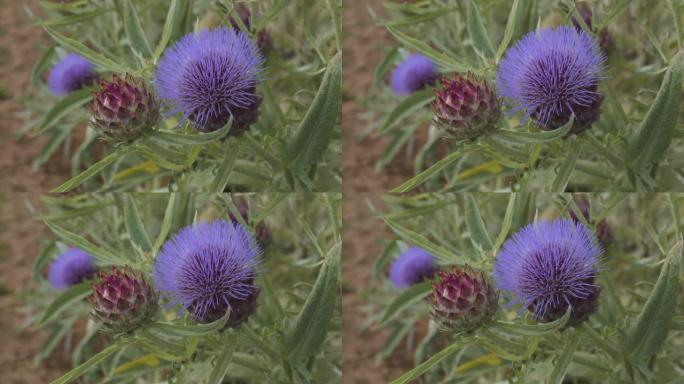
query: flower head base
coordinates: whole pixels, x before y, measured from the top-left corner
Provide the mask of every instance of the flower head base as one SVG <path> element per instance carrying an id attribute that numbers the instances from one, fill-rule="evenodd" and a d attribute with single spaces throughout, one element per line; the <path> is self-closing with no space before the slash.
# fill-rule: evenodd
<path id="1" fill-rule="evenodd" d="M 500 116 L 500 107 L 495 93 L 484 80 L 477 79 L 473 74 L 468 73 L 465 77 L 458 73 L 454 73 L 453 79 L 442 78 L 442 89 L 435 89 L 436 98 L 433 104 L 434 116 L 433 120 L 436 126 L 449 136 L 459 140 L 473 139 L 489 131 L 493 130 Z"/>
<path id="2" fill-rule="evenodd" d="M 477 329 L 490 321 L 498 310 L 498 296 L 491 284 L 481 271 L 477 273 L 468 266 L 461 268 L 454 266 L 450 272 L 440 271 L 438 280 L 433 283 L 433 293 L 427 298 L 431 305 L 431 313 L 434 319 L 445 330 L 460 332 L 467 332 Z"/>
<path id="3" fill-rule="evenodd" d="M 418 247 L 411 247 L 400 255 L 393 263 L 390 270 L 390 279 L 395 287 L 402 289 L 421 282 L 432 277 L 438 270 L 433 256 L 424 250 Z"/>
<path id="4" fill-rule="evenodd" d="M 123 79 L 114 74 L 111 81 L 100 80 L 100 90 L 94 94 L 94 99 L 91 105 L 92 115 L 91 126 L 107 140 L 118 141 L 130 141 L 155 125 L 159 117 L 159 109 L 158 104 L 154 97 L 142 83 L 135 81 L 129 74 Z"/>
<path id="5" fill-rule="evenodd" d="M 260 221 L 254 229 L 254 235 L 259 244 L 261 245 L 262 249 L 267 247 L 270 242 L 271 238 L 271 233 L 265 221 Z M 235 198 L 234 202 L 243 221 L 248 222 L 249 218 L 249 205 L 246 199 L 242 198 Z M 238 220 L 235 216 L 232 211 L 229 210 L 228 214 L 229 218 L 234 225 L 240 224 Z"/>
<path id="6" fill-rule="evenodd" d="M 184 228 L 171 239 L 165 243 L 154 265 L 154 285 L 172 304 L 180 304 L 198 322 L 210 322 L 219 319 L 231 310 L 228 325 L 234 325 L 242 321 L 253 312 L 259 293 L 258 287 L 254 286 L 254 279 L 258 269 L 261 250 L 253 236 L 241 226 L 228 221 L 219 220 L 209 223 L 204 222 Z"/>
<path id="7" fill-rule="evenodd" d="M 93 64 L 83 57 L 76 54 L 69 54 L 53 66 L 48 78 L 48 85 L 53 94 L 58 95 L 65 95 L 71 92 L 92 84 L 97 76 L 93 68 Z"/>
<path id="8" fill-rule="evenodd" d="M 58 256 L 56 260 L 50 265 L 48 275 L 49 280 L 53 288 L 58 289 L 64 289 L 84 281 L 92 277 L 96 272 L 96 268 L 92 257 L 83 251 L 77 248 L 71 248 Z"/>
<path id="9" fill-rule="evenodd" d="M 409 56 L 396 67 L 391 76 L 391 86 L 395 94 L 399 96 L 404 96 L 425 88 L 428 86 L 435 84 L 439 75 L 435 63 L 427 57 L 420 54 L 414 54 Z"/>
<path id="10" fill-rule="evenodd" d="M 501 95 L 509 99 L 514 107 L 513 111 L 524 110 L 527 116 L 532 117 L 541 128 L 552 130 L 560 127 L 569 121 L 571 115 L 575 116 L 571 133 L 579 133 L 586 129 L 599 118 L 599 108 L 603 98 L 597 91 L 605 58 L 596 41 L 587 33 L 568 26 L 562 26 L 554 29 L 548 28 L 528 33 L 515 46 L 508 50 L 501 63 L 497 78 L 497 87 Z"/>
<path id="11" fill-rule="evenodd" d="M 166 51 L 157 68 L 155 84 L 158 94 L 172 114 L 182 112 L 184 117 L 194 122 L 195 128 L 200 131 L 214 131 L 226 125 L 232 116 L 231 135 L 235 135 L 245 130 L 258 119 L 258 110 L 262 98 L 255 93 L 263 59 L 257 48 L 244 33 L 226 27 L 212 30 L 206 30 L 186 35 L 171 48 Z"/>
<path id="12" fill-rule="evenodd" d="M 92 309 L 91 316 L 101 322 L 105 331 L 117 333 L 130 332 L 149 322 L 157 312 L 158 306 L 158 297 L 156 293 L 141 273 L 136 273 L 127 265 L 122 271 L 114 267 L 110 273 L 100 272 L 99 281 L 93 284 L 93 294 L 90 298 Z"/>
<path id="13" fill-rule="evenodd" d="M 541 322 L 548 322 L 556 320 L 564 315 L 569 306 L 572 311 L 567 326 L 579 324 L 596 310 L 601 288 L 594 283 L 597 273 L 597 266 L 602 251 L 594 234 L 585 226 L 566 219 L 558 219 L 554 221 L 544 221 L 531 224 L 523 228 L 506 241 L 496 258 L 493 275 L 496 286 L 512 295 L 513 299 L 512 303 L 519 303 L 530 311 L 535 319 Z"/>

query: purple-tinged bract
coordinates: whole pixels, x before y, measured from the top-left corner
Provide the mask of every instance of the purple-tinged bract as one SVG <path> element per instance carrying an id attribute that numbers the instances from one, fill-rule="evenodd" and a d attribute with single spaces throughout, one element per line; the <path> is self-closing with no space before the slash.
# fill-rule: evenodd
<path id="1" fill-rule="evenodd" d="M 71 248 L 58 256 L 56 260 L 49 266 L 48 277 L 53 288 L 58 289 L 64 289 L 84 281 L 92 277 L 96 272 L 96 267 L 93 258 L 83 251 L 77 248 Z"/>
<path id="2" fill-rule="evenodd" d="M 399 96 L 404 96 L 425 88 L 436 83 L 439 75 L 435 63 L 429 58 L 420 54 L 414 54 L 409 56 L 396 67 L 391 76 L 391 86 L 394 93 Z"/>
<path id="3" fill-rule="evenodd" d="M 513 107 L 513 111 L 524 110 L 526 115 L 534 119 L 539 127 L 550 130 L 558 128 L 567 123 L 574 113 L 575 119 L 570 133 L 578 133 L 586 129 L 599 118 L 599 110 L 603 97 L 597 90 L 601 78 L 605 57 L 595 40 L 585 32 L 569 26 L 563 26 L 556 28 L 546 28 L 529 33 L 508 50 L 500 64 L 497 76 L 497 88 L 500 95 L 508 99 Z"/>
<path id="4" fill-rule="evenodd" d="M 245 130 L 259 118 L 257 110 L 262 98 L 256 92 L 256 87 L 259 81 L 263 58 L 255 44 L 242 32 L 223 27 L 213 30 L 204 30 L 186 35 L 172 47 L 165 52 L 157 68 L 155 83 L 157 93 L 171 114 L 180 112 L 195 124 L 196 129 L 200 131 L 214 131 L 224 126 L 232 116 L 234 121 L 230 131 L 233 136 Z"/>
<path id="5" fill-rule="evenodd" d="M 105 331 L 118 333 L 132 331 L 151 321 L 158 309 L 158 296 L 141 272 L 135 272 L 128 265 L 121 269 L 114 268 L 108 273 L 100 272 L 98 281 L 93 284 L 93 295 L 89 297 L 92 308 L 91 316 L 101 322 Z"/>
<path id="6" fill-rule="evenodd" d="M 525 226 L 505 242 L 495 261 L 493 275 L 496 287 L 509 293 L 512 298 L 512 304 L 518 303 L 530 311 L 535 319 L 541 322 L 550 322 L 562 317 L 570 306 L 572 310 L 568 325 L 576 325 L 583 321 L 596 310 L 601 289 L 595 282 L 602 251 L 594 234 L 585 226 L 567 219 L 559 219 L 552 221 L 542 221 Z"/>
<path id="7" fill-rule="evenodd" d="M 118 141 L 131 141 L 145 132 L 152 129 L 159 117 L 159 105 L 142 81 L 137 80 L 127 74 L 123 79 L 115 74 L 110 81 L 100 80 L 99 90 L 93 94 L 93 100 L 91 104 L 92 117 L 90 124 L 105 140 Z"/>
<path id="8" fill-rule="evenodd" d="M 444 331 L 467 332 L 472 331 L 488 323 L 498 311 L 498 294 L 482 271 L 475 271 L 467 265 L 463 268 L 455 266 L 449 272 L 440 271 L 438 277 L 432 286 L 433 290 L 428 299 L 431 305 L 431 315 Z"/>
<path id="9" fill-rule="evenodd" d="M 432 104 L 434 113 L 433 120 L 436 126 L 449 137 L 459 140 L 474 139 L 488 132 L 493 131 L 500 116 L 500 106 L 495 92 L 484 79 L 477 78 L 474 74 L 469 73 L 464 76 L 455 72 L 452 78 L 442 77 L 442 88 L 434 90 L 436 97 Z"/>
<path id="10" fill-rule="evenodd" d="M 48 78 L 48 84 L 51 91 L 56 95 L 65 95 L 73 91 L 80 89 L 93 83 L 97 76 L 94 70 L 93 64 L 83 57 L 76 54 L 68 54 L 52 67 L 51 71 Z"/>
<path id="11" fill-rule="evenodd" d="M 254 279 L 259 267 L 261 250 L 253 236 L 240 225 L 221 220 L 209 223 L 205 222 L 184 228 L 171 239 L 165 243 L 154 265 L 154 282 L 156 289 L 174 305 L 179 304 L 199 322 L 209 322 L 221 319 L 230 308 L 229 326 L 234 326 L 245 320 L 256 308 L 256 303 L 260 290 L 254 284 Z"/>
<path id="12" fill-rule="evenodd" d="M 390 270 L 390 279 L 395 287 L 400 288 L 407 288 L 433 276 L 438 269 L 436 265 L 434 257 L 426 251 L 418 247 L 411 247 L 400 255 L 393 263 Z"/>

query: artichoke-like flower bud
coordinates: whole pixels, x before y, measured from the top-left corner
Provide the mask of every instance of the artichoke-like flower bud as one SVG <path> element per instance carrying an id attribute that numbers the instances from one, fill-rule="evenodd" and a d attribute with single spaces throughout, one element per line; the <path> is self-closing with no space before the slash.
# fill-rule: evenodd
<path id="1" fill-rule="evenodd" d="M 603 28 L 598 36 L 598 42 L 600 46 L 604 52 L 608 52 L 612 49 L 613 43 L 613 37 L 608 28 Z M 587 3 L 578 3 L 577 9 L 583 20 L 588 27 L 592 29 L 593 14 L 592 10 Z M 581 29 L 580 23 L 574 17 L 572 20 L 573 24 L 576 28 Z"/>
<path id="2" fill-rule="evenodd" d="M 92 316 L 103 323 L 104 330 L 116 333 L 129 332 L 140 327 L 152 319 L 158 308 L 158 297 L 154 290 L 141 273 L 135 273 L 129 266 L 125 266 L 122 271 L 114 267 L 110 273 L 101 272 L 99 276 L 99 282 L 93 284 L 94 293 L 90 299 L 92 306 Z"/>
<path id="3" fill-rule="evenodd" d="M 463 268 L 453 266 L 450 272 L 440 271 L 437 281 L 433 283 L 433 293 L 427 298 L 431 305 L 431 311 L 433 319 L 440 324 L 443 329 L 452 331 L 463 332 L 473 331 L 489 322 L 498 311 L 498 294 L 490 282 L 481 271 L 476 272 L 467 265 Z"/>
<path id="4" fill-rule="evenodd" d="M 151 129 L 156 123 L 159 117 L 159 107 L 158 103 L 142 82 L 135 81 L 128 73 L 123 79 L 114 74 L 111 81 L 100 80 L 100 90 L 94 94 L 94 99 L 91 105 L 92 115 L 91 126 L 106 139 L 114 141 L 128 141 L 134 139 L 147 130 Z"/>
<path id="5" fill-rule="evenodd" d="M 266 248 L 269 244 L 271 239 L 271 232 L 268 226 L 265 221 L 260 221 L 254 229 L 254 236 L 257 241 L 262 248 L 262 249 Z M 243 198 L 236 198 L 234 202 L 242 219 L 246 222 L 249 220 L 249 205 L 247 201 Z M 234 225 L 240 224 L 233 212 L 229 210 L 228 214 L 229 218 Z"/>
<path id="6" fill-rule="evenodd" d="M 500 106 L 494 90 L 488 85 L 484 79 L 479 79 L 471 73 L 464 76 L 456 72 L 452 79 L 442 78 L 442 89 L 435 89 L 436 98 L 433 104 L 434 116 L 433 120 L 436 126 L 449 136 L 459 140 L 474 139 L 494 129 L 501 113 Z"/>

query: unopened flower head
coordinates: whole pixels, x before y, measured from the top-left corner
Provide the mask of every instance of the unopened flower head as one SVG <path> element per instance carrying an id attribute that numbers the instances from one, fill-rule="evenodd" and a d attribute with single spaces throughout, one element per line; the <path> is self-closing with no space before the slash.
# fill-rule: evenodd
<path id="1" fill-rule="evenodd" d="M 394 93 L 400 96 L 408 95 L 414 92 L 425 88 L 428 86 L 435 84 L 439 75 L 435 63 L 429 58 L 420 54 L 414 54 L 409 56 L 398 65 L 393 72 L 391 78 L 391 86 Z"/>
<path id="2" fill-rule="evenodd" d="M 48 78 L 48 84 L 51 91 L 56 95 L 65 95 L 71 92 L 92 84 L 97 76 L 94 70 L 93 64 L 83 57 L 76 54 L 68 54 L 53 66 Z"/>
<path id="3" fill-rule="evenodd" d="M 391 266 L 390 273 L 390 279 L 395 287 L 400 288 L 405 288 L 418 283 L 433 276 L 438 269 L 436 265 L 434 257 L 426 251 L 418 247 L 411 247 L 400 255 Z"/>
<path id="4" fill-rule="evenodd" d="M 214 131 L 224 126 L 233 116 L 233 124 L 230 131 L 233 135 L 244 131 L 257 120 L 261 97 L 256 94 L 256 87 L 259 81 L 263 58 L 255 44 L 242 32 L 223 27 L 212 30 L 204 30 L 186 35 L 171 48 L 166 51 L 157 68 L 155 83 L 157 93 L 172 114 L 179 112 L 183 113 L 184 117 L 192 121 L 198 131 Z"/>
<path id="5" fill-rule="evenodd" d="M 77 248 L 71 248 L 58 256 L 54 262 L 50 265 L 48 275 L 49 280 L 53 288 L 58 289 L 64 289 L 88 279 L 92 277 L 96 272 L 96 267 L 93 258 L 83 251 Z"/>
<path id="6" fill-rule="evenodd" d="M 543 322 L 550 322 L 563 316 L 570 306 L 572 310 L 570 319 L 566 325 L 576 325 L 583 321 L 596 310 L 601 289 L 595 282 L 602 250 L 594 234 L 585 226 L 567 219 L 558 219 L 553 221 L 543 221 L 530 224 L 520 230 L 505 242 L 495 261 L 493 274 L 496 287 L 509 293 L 513 304 L 518 303 L 531 312 L 536 320 Z"/>
<path id="7" fill-rule="evenodd" d="M 107 140 L 118 141 L 128 141 L 137 137 L 154 126 L 159 117 L 159 109 L 157 101 L 141 81 L 136 81 L 132 76 L 128 75 L 124 78 L 114 75 L 111 81 L 100 80 L 99 91 L 95 93 L 91 107 L 92 115 L 91 126 Z"/>
<path id="8" fill-rule="evenodd" d="M 603 64 L 605 57 L 595 40 L 585 32 L 569 26 L 562 26 L 557 28 L 546 28 L 529 33 L 508 50 L 500 65 L 497 77 L 497 87 L 500 94 L 508 99 L 514 107 L 513 111 L 524 110 L 526 115 L 533 118 L 539 126 L 545 129 L 557 129 L 568 121 L 574 113 L 575 119 L 570 133 L 578 133 L 586 129 L 599 118 L 599 108 L 603 98 L 597 91 L 599 81 L 602 77 Z"/>
<path id="9" fill-rule="evenodd" d="M 101 322 L 105 331 L 118 333 L 132 331 L 151 321 L 158 308 L 158 295 L 140 272 L 136 273 L 128 265 L 122 269 L 113 268 L 109 273 L 100 272 L 99 279 L 93 286 L 94 293 L 90 298 L 92 309 L 91 316 Z"/>
<path id="10" fill-rule="evenodd" d="M 612 231 L 606 219 L 602 219 L 596 223 L 595 222 L 596 235 L 599 241 L 604 247 L 609 244 L 612 239 Z M 586 195 L 581 194 L 575 197 L 575 201 L 581 213 L 587 222 L 591 223 L 594 219 L 591 215 L 591 205 L 589 200 Z M 569 210 L 569 214 L 573 221 L 580 223 L 579 219 L 573 210 Z"/>
<path id="11" fill-rule="evenodd" d="M 468 266 L 462 267 L 453 266 L 451 272 L 440 271 L 437 279 L 433 284 L 433 292 L 427 299 L 431 304 L 431 315 L 444 331 L 465 332 L 474 330 L 488 323 L 498 311 L 498 295 L 489 280 L 481 271 L 477 272 Z"/>
<path id="12" fill-rule="evenodd" d="M 204 222 L 184 228 L 165 244 L 156 260 L 154 268 L 154 285 L 172 304 L 179 304 L 199 322 L 211 322 L 219 319 L 231 310 L 228 325 L 233 326 L 243 321 L 255 311 L 259 290 L 253 283 L 259 266 L 261 250 L 253 236 L 241 226 L 228 221 L 218 220 L 210 223 Z"/>
<path id="13" fill-rule="evenodd" d="M 484 79 L 480 79 L 471 73 L 464 76 L 456 72 L 452 78 L 443 77 L 442 82 L 442 88 L 434 90 L 436 97 L 432 105 L 434 113 L 433 122 L 440 129 L 449 137 L 461 140 L 477 138 L 487 132 L 494 130 L 501 114 L 498 100 L 495 91 L 488 85 Z"/>

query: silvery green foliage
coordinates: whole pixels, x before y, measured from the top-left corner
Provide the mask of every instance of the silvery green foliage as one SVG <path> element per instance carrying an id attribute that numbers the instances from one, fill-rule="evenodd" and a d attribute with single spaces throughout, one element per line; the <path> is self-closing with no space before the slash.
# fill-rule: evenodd
<path id="1" fill-rule="evenodd" d="M 476 193 L 472 194 L 426 194 L 414 196 L 384 196 L 385 210 L 377 212 L 394 234 L 375 263 L 371 285 L 366 294 L 371 309 L 369 323 L 387 330 L 390 335 L 377 358 L 390 361 L 404 345 L 413 356 L 415 367 L 399 377 L 391 377 L 394 383 L 407 383 L 419 377 L 426 383 L 460 382 L 481 383 L 499 382 L 530 383 L 676 383 L 684 372 L 684 356 L 681 351 L 684 340 L 684 298 L 682 294 L 682 228 L 681 217 L 684 212 L 684 196 L 677 194 L 632 194 L 610 193 L 582 195 L 538 193 L 497 194 Z M 599 225 L 609 225 L 615 237 L 603 243 L 605 251 L 596 282 L 603 287 L 596 312 L 580 325 L 566 327 L 572 311 L 555 321 L 545 323 L 535 322 L 525 308 L 518 317 L 519 306 L 504 307 L 510 299 L 501 291 L 500 310 L 491 324 L 467 333 L 443 332 L 437 323 L 430 321 L 430 305 L 426 299 L 431 291 L 430 283 L 420 283 L 399 291 L 386 274 L 392 261 L 409 246 L 418 245 L 435 256 L 441 269 L 448 272 L 450 265 L 470 265 L 491 275 L 494 261 L 505 240 L 529 223 L 557 218 L 572 219 L 573 213 L 577 220 L 593 230 Z M 577 201 L 590 201 L 588 218 L 582 215 Z"/>
<path id="2" fill-rule="evenodd" d="M 684 111 L 680 111 L 683 63 L 682 53 L 684 9 L 678 1 L 612 0 L 595 1 L 503 0 L 461 1 L 436 1 L 386 2 L 384 16 L 375 18 L 394 36 L 394 43 L 386 47 L 384 57 L 375 70 L 374 79 L 375 86 L 365 101 L 370 112 L 368 131 L 391 137 L 387 149 L 376 165 L 381 168 L 390 163 L 407 148 L 406 156 L 413 160 L 415 176 L 398 186 L 392 184 L 393 191 L 409 191 L 418 188 L 430 191 L 494 191 L 498 190 L 559 192 L 577 190 L 600 191 L 663 191 L 680 190 L 684 184 L 681 159 L 684 148 L 679 132 Z M 598 120 L 583 132 L 576 134 L 571 121 L 550 132 L 539 128 L 532 119 L 524 119 L 525 111 L 514 111 L 511 105 L 505 103 L 502 118 L 477 140 L 465 141 L 447 137 L 432 123 L 434 92 L 429 88 L 401 97 L 394 96 L 389 82 L 390 72 L 406 57 L 418 52 L 432 59 L 445 76 L 471 71 L 495 84 L 496 74 L 505 63 L 506 52 L 528 33 L 560 25 L 572 26 L 576 25 L 589 33 L 605 53 L 605 72 L 599 80 L 597 91 L 602 100 Z M 588 9 L 593 15 L 589 24 L 580 17 L 580 9 L 585 16 Z M 507 73 L 519 73 L 522 68 L 512 68 Z M 579 125 L 584 117 L 580 116 L 573 121 Z"/>
<path id="3" fill-rule="evenodd" d="M 273 0 L 254 2 L 240 2 L 228 0 L 96 0 L 98 1 L 40 2 L 42 10 L 27 10 L 35 22 L 43 27 L 52 40 L 34 66 L 25 106 L 27 123 L 22 133 L 44 135 L 50 139 L 34 162 L 38 168 L 60 154 L 70 159 L 72 177 L 53 189 L 60 192 L 76 189 L 99 192 L 160 190 L 218 192 L 243 191 L 333 191 L 341 189 L 340 109 L 341 101 L 341 53 L 340 0 L 321 1 L 299 0 L 295 1 Z M 109 79 L 114 74 L 131 74 L 152 89 L 157 66 L 166 51 L 183 36 L 205 29 L 231 26 L 231 19 L 259 48 L 265 59 L 256 92 L 260 101 L 257 123 L 251 124 L 257 112 L 249 113 L 250 129 L 241 126 L 231 131 L 232 121 L 212 132 L 197 132 L 191 121 L 183 120 L 180 113 L 160 119 L 152 131 L 138 138 L 121 143 L 102 143 L 96 131 L 85 125 L 91 119 L 89 108 L 94 87 L 85 87 L 58 98 L 51 94 L 44 79 L 55 62 L 69 53 L 76 53 L 90 61 L 101 78 Z M 250 11 L 251 18 L 239 18 L 246 10 Z"/>
<path id="4" fill-rule="evenodd" d="M 341 348 L 339 287 L 340 227 L 341 196 L 337 194 L 270 194 L 248 195 L 175 193 L 171 194 L 92 194 L 69 198 L 43 198 L 44 208 L 36 212 L 56 237 L 48 241 L 41 255 L 35 255 L 33 277 L 27 289 L 26 300 L 31 323 L 46 328 L 52 334 L 35 362 L 45 362 L 65 341 L 74 368 L 53 383 L 65 383 L 80 379 L 84 382 L 141 383 L 220 383 L 225 381 L 251 383 L 277 382 L 284 383 L 318 382 L 325 383 L 340 382 L 341 372 Z M 164 242 L 172 238 L 180 229 L 197 222 L 229 219 L 231 213 L 242 226 L 253 232 L 261 222 L 268 226 L 272 236 L 264 251 L 262 264 L 254 282 L 261 290 L 254 313 L 246 322 L 234 327 L 226 327 L 228 316 L 207 324 L 199 324 L 176 307 L 161 306 L 147 325 L 126 333 L 102 333 L 102 323 L 89 318 L 91 307 L 86 298 L 91 295 L 91 282 L 80 283 L 62 291 L 53 290 L 45 274 L 46 266 L 69 245 L 79 247 L 93 256 L 99 270 L 106 271 L 115 266 L 129 265 L 150 281 L 155 258 Z M 244 198 L 248 202 L 249 212 L 245 221 L 234 202 Z"/>

